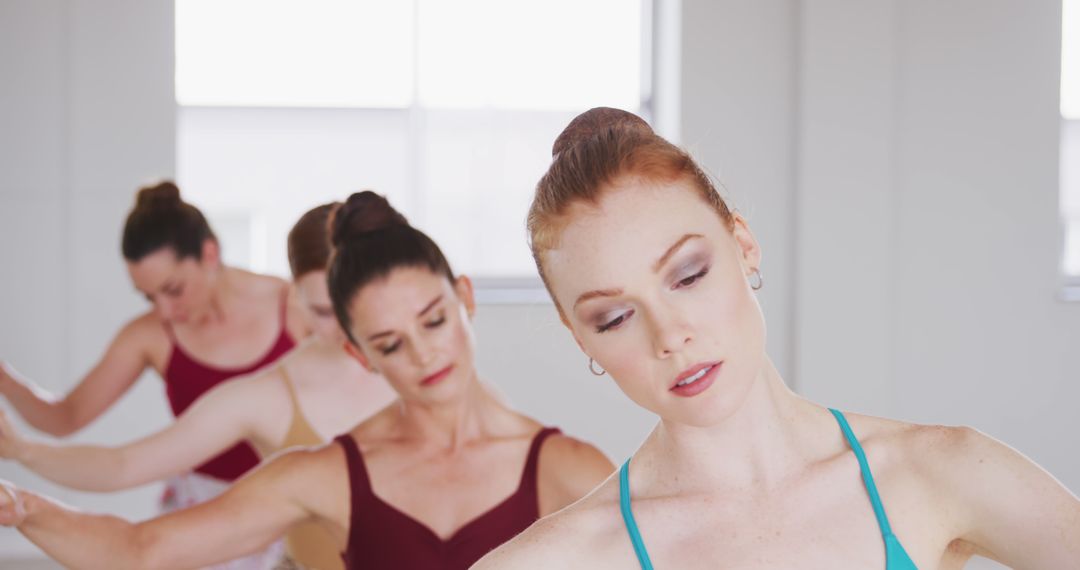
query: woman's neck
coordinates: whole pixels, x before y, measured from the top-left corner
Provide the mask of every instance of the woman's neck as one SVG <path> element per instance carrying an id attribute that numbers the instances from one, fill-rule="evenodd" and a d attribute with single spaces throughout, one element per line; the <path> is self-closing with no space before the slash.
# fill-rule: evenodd
<path id="1" fill-rule="evenodd" d="M 209 301 L 200 321 L 204 324 L 216 324 L 224 322 L 229 319 L 231 305 L 236 296 L 238 284 L 238 272 L 223 265 L 218 268 L 213 280 Z"/>
<path id="2" fill-rule="evenodd" d="M 729 488 L 759 489 L 772 487 L 803 468 L 811 451 L 807 447 L 806 419 L 813 417 L 818 407 L 794 393 L 788 388 L 771 362 L 768 358 L 743 401 L 733 413 L 717 424 L 705 427 L 698 427 L 662 420 L 652 432 L 639 452 L 635 462 L 641 461 L 649 478 L 661 492 L 668 487 L 681 493 Z"/>
<path id="3" fill-rule="evenodd" d="M 449 453 L 454 453 L 473 441 L 482 438 L 491 431 L 491 425 L 502 406 L 495 398 L 491 396 L 478 379 L 474 371 L 461 395 L 449 401 L 433 404 L 399 401 L 399 428 L 405 437 L 423 442 L 444 449 Z"/>

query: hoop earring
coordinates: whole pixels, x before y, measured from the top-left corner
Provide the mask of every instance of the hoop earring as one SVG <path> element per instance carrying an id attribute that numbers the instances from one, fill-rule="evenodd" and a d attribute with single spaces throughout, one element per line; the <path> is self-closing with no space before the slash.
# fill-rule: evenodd
<path id="1" fill-rule="evenodd" d="M 758 268 L 754 268 L 752 274 L 750 278 L 750 284 L 751 288 L 755 291 L 760 290 L 763 286 L 763 278 L 762 274 Z"/>
<path id="2" fill-rule="evenodd" d="M 598 373 L 594 367 L 594 360 L 590 357 L 589 359 L 588 368 L 591 373 L 596 376 L 602 376 L 606 374 L 606 370 L 601 369 Z"/>

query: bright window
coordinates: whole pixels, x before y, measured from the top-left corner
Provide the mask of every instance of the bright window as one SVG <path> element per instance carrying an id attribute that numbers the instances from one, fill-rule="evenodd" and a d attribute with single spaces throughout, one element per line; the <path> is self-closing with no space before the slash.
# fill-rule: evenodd
<path id="1" fill-rule="evenodd" d="M 404 108 L 409 105 L 413 92 L 413 8 L 411 3 L 368 0 L 176 0 L 176 96 L 180 105 Z"/>
<path id="2" fill-rule="evenodd" d="M 1062 269 L 1070 281 L 1080 284 L 1080 120 L 1066 120 L 1062 130 L 1061 171 L 1061 207 L 1065 225 L 1065 251 Z"/>
<path id="3" fill-rule="evenodd" d="M 1061 110 L 1062 116 L 1068 120 L 1080 120 L 1080 0 L 1063 0 L 1062 53 Z"/>
<path id="4" fill-rule="evenodd" d="M 644 0 L 478 0 L 390 2 L 370 0 L 177 0 L 176 36 L 178 121 L 178 178 L 188 198 L 205 209 L 220 232 L 228 261 L 258 270 L 286 274 L 285 235 L 303 210 L 365 188 L 388 195 L 395 206 L 440 243 L 457 270 L 482 279 L 535 283 L 535 270 L 525 242 L 524 218 L 536 182 L 550 161 L 550 146 L 558 132 L 577 112 L 596 105 L 615 106 L 648 115 L 651 2 Z"/>

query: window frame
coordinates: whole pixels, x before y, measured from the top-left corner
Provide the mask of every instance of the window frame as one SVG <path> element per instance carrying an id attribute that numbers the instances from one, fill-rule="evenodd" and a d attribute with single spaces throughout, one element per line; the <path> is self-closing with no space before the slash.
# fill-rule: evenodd
<path id="1" fill-rule="evenodd" d="M 1065 192 L 1080 193 L 1080 148 L 1075 149 L 1070 157 L 1065 157 L 1066 139 L 1070 138 L 1070 132 L 1080 133 L 1080 115 L 1070 115 L 1080 110 L 1076 100 L 1080 94 L 1070 91 L 1065 74 L 1071 69 L 1069 59 L 1076 56 L 1075 45 L 1071 48 L 1066 44 L 1070 35 L 1070 27 L 1065 18 L 1071 17 L 1075 18 L 1080 17 L 1075 11 L 1080 9 L 1080 0 L 1063 0 L 1062 5 L 1061 86 L 1060 101 L 1061 121 L 1060 125 L 1059 154 L 1059 221 L 1060 233 L 1059 269 L 1061 284 L 1058 299 L 1065 302 L 1080 302 L 1080 273 L 1069 273 L 1066 266 L 1067 257 L 1069 253 L 1069 233 L 1071 224 L 1080 226 L 1080 216 L 1072 220 L 1065 207 Z M 1065 170 L 1064 162 L 1069 158 L 1073 158 L 1079 163 L 1070 170 L 1076 173 L 1075 180 L 1064 180 L 1062 174 Z M 1071 188 L 1066 188 L 1066 182 L 1071 183 Z M 1080 195 L 1075 198 L 1080 202 Z M 1077 23 L 1074 19 L 1073 26 Z"/>
<path id="2" fill-rule="evenodd" d="M 1066 208 L 1064 196 L 1067 192 L 1080 194 L 1080 148 L 1080 143 L 1069 157 L 1065 156 L 1066 142 L 1072 130 L 1080 136 L 1080 118 L 1070 118 L 1063 115 L 1061 119 L 1060 154 L 1058 159 L 1062 162 L 1059 166 L 1059 225 L 1061 232 L 1059 240 L 1060 250 L 1058 255 L 1061 284 L 1058 296 L 1060 301 L 1069 302 L 1080 302 L 1080 273 L 1070 273 L 1067 268 L 1067 260 L 1070 253 L 1069 248 L 1069 236 L 1070 226 L 1076 226 L 1080 229 L 1080 214 L 1072 217 Z M 1075 173 L 1072 179 L 1066 180 L 1063 175 L 1065 170 L 1064 162 L 1070 158 L 1078 162 L 1071 170 Z M 1066 183 L 1071 183 L 1070 187 L 1066 189 Z M 1080 255 L 1080 252 L 1073 252 L 1073 255 Z M 1080 202 L 1080 195 L 1075 198 Z"/>

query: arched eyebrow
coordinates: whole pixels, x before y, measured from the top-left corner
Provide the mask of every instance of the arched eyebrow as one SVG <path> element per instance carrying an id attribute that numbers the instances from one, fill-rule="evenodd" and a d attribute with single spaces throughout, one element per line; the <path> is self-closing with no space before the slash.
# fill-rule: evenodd
<path id="1" fill-rule="evenodd" d="M 574 307 L 585 301 L 600 297 L 610 297 L 622 294 L 622 289 L 617 288 L 615 289 L 594 290 L 585 293 L 578 297 L 574 304 Z"/>
<path id="2" fill-rule="evenodd" d="M 665 252 L 653 265 L 652 269 L 654 273 L 658 273 L 663 266 L 684 244 L 690 240 L 705 237 L 700 234 L 686 234 L 669 247 Z M 622 294 L 622 288 L 605 289 L 589 291 L 579 296 L 573 306 L 575 307 L 585 301 L 601 297 L 610 297 Z"/>
<path id="3" fill-rule="evenodd" d="M 176 287 L 177 285 L 174 278 L 171 277 L 156 288 L 158 289 L 154 292 L 163 292 L 169 289 Z M 136 292 L 150 298 L 154 293 L 144 291 L 137 286 L 134 286 Z"/>
<path id="4" fill-rule="evenodd" d="M 440 294 L 426 306 L 417 314 L 418 318 L 422 316 L 429 311 L 435 306 L 443 299 L 443 295 Z"/>
<path id="5" fill-rule="evenodd" d="M 686 234 L 672 245 L 653 265 L 653 272 L 657 273 L 668 260 L 673 255 L 689 240 L 704 237 L 700 234 Z"/>

